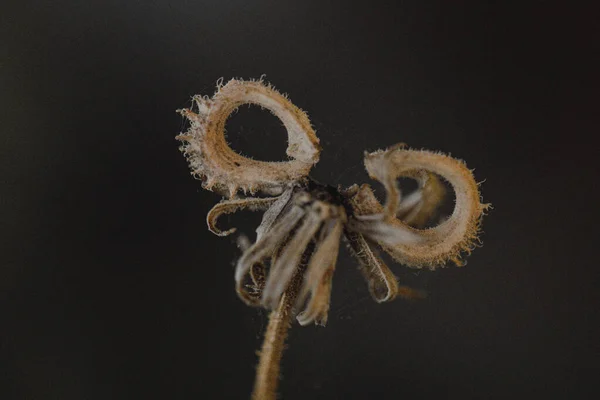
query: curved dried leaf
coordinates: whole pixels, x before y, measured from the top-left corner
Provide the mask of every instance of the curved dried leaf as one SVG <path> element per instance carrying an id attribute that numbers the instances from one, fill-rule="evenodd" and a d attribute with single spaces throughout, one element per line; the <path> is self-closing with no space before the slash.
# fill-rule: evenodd
<path id="1" fill-rule="evenodd" d="M 294 193 L 294 187 L 290 187 L 281 194 L 277 199 L 267 211 L 263 215 L 261 223 L 256 230 L 257 237 L 257 241 L 261 239 L 264 234 L 269 231 L 275 222 L 279 217 L 283 211 L 286 206 L 288 206 L 293 193 Z M 308 201 L 307 197 L 304 201 Z"/>
<path id="2" fill-rule="evenodd" d="M 340 239 L 342 232 L 344 212 L 340 210 L 341 218 L 336 218 L 327 222 L 324 226 L 315 251 L 310 259 L 304 278 L 303 286 L 298 298 L 298 304 L 302 304 L 310 292 L 311 296 L 305 310 L 296 316 L 298 321 L 303 326 L 313 322 L 319 325 L 325 326 L 327 321 L 330 299 L 333 272 L 334 272 L 338 256 Z"/>
<path id="3" fill-rule="evenodd" d="M 246 276 L 254 265 L 260 263 L 265 259 L 273 255 L 273 254 L 291 231 L 305 214 L 304 208 L 294 205 L 291 209 L 276 222 L 271 229 L 270 234 L 263 237 L 247 249 L 239 259 L 236 266 L 235 275 L 236 289 L 242 300 L 248 304 L 252 305 L 256 305 L 253 298 L 249 301 L 244 284 Z"/>
<path id="4" fill-rule="evenodd" d="M 252 283 L 244 285 L 236 285 L 236 290 L 240 298 L 244 299 L 245 303 L 250 305 L 257 306 L 260 304 L 260 299 L 264 287 L 266 272 L 266 267 L 261 261 L 252 265 L 249 271 L 249 277 Z M 247 236 L 242 234 L 237 237 L 237 244 L 242 253 L 247 251 L 251 247 L 251 243 Z"/>
<path id="5" fill-rule="evenodd" d="M 389 268 L 383 261 L 376 252 L 360 233 L 347 231 L 346 236 L 352 253 L 359 262 L 361 272 L 368 284 L 369 291 L 374 300 L 379 303 L 390 301 L 394 299 L 398 294 L 398 283 L 396 278 Z"/>
<path id="6" fill-rule="evenodd" d="M 300 262 L 305 249 L 318 231 L 324 219 L 329 218 L 329 208 L 326 204 L 319 201 L 315 201 L 297 230 L 293 234 L 289 240 L 285 245 L 276 261 L 270 270 L 264 290 L 262 303 L 267 308 L 275 308 L 281 296 L 297 268 Z"/>
<path id="7" fill-rule="evenodd" d="M 207 221 L 208 229 L 217 236 L 227 236 L 235 232 L 237 228 L 232 228 L 226 231 L 222 231 L 216 226 L 218 218 L 222 215 L 233 213 L 240 210 L 247 209 L 254 211 L 265 210 L 275 203 L 278 198 L 276 197 L 272 197 L 268 198 L 249 198 L 230 200 L 223 200 L 214 206 L 207 215 Z"/>
<path id="8" fill-rule="evenodd" d="M 398 261 L 406 265 L 419 268 L 425 266 L 432 268 L 450 261 L 460 264 L 461 252 L 469 253 L 475 245 L 479 230 L 481 217 L 488 206 L 480 202 L 480 194 L 472 173 L 463 162 L 442 154 L 425 151 L 408 150 L 393 148 L 385 151 L 378 151 L 365 156 L 365 165 L 371 177 L 381 182 L 386 188 L 387 196 L 385 205 L 380 207 L 381 213 L 364 217 L 358 217 L 350 227 L 377 242 Z M 456 202 L 454 210 L 450 218 L 434 228 L 421 230 L 413 228 L 395 217 L 399 195 L 396 179 L 405 176 L 412 177 L 423 171 L 439 175 L 448 181 L 455 192 Z"/>
<path id="9" fill-rule="evenodd" d="M 259 191 L 270 194 L 280 194 L 288 184 L 299 181 L 306 177 L 312 166 L 318 162 L 320 150 L 319 141 L 306 114 L 271 86 L 259 81 L 230 80 L 225 86 L 220 86 L 212 98 L 195 96 L 196 112 L 186 109 L 179 111 L 191 121 L 189 131 L 176 137 L 183 142 L 181 149 L 188 160 L 193 175 L 203 180 L 203 187 L 233 198 L 239 190 L 252 193 Z M 257 104 L 269 110 L 282 121 L 288 133 L 288 145 L 286 153 L 293 160 L 280 162 L 267 162 L 254 160 L 241 155 L 231 149 L 225 139 L 225 123 L 231 113 L 242 104 Z"/>

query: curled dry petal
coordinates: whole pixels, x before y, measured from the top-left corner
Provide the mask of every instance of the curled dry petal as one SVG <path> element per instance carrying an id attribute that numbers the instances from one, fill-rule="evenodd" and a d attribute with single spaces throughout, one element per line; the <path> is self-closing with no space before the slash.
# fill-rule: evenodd
<path id="1" fill-rule="evenodd" d="M 365 165 L 371 177 L 383 183 L 387 193 L 386 203 L 382 209 L 382 214 L 360 220 L 354 227 L 378 243 L 398 261 L 408 266 L 417 267 L 427 266 L 433 268 L 451 260 L 460 265 L 460 256 L 462 252 L 471 252 L 479 231 L 480 220 L 487 205 L 481 203 L 478 187 L 471 172 L 463 162 L 445 155 L 426 151 L 407 150 L 394 148 L 386 151 L 378 151 L 365 156 Z M 436 174 L 447 180 L 455 192 L 456 202 L 452 215 L 444 222 L 433 228 L 421 230 L 413 228 L 395 217 L 397 206 L 395 202 L 400 197 L 396 182 L 397 177 L 412 177 L 420 171 L 425 171 Z"/>
<path id="2" fill-rule="evenodd" d="M 245 278 L 253 266 L 272 256 L 273 254 L 291 231 L 305 214 L 304 208 L 294 205 L 291 209 L 276 222 L 271 229 L 270 234 L 263 237 L 255 243 L 246 251 L 243 254 L 237 263 L 235 273 L 236 290 L 244 302 L 251 305 L 256 305 L 253 300 L 248 299 L 244 285 Z"/>
<path id="3" fill-rule="evenodd" d="M 277 199 L 269 209 L 263 215 L 262 222 L 256 230 L 257 236 L 257 241 L 261 239 L 265 233 L 269 231 L 274 223 L 279 217 L 285 208 L 288 204 L 294 192 L 294 188 L 290 187 L 281 195 Z M 305 201 L 308 201 L 307 196 L 305 196 Z"/>
<path id="4" fill-rule="evenodd" d="M 249 198 L 229 200 L 223 200 L 214 206 L 207 215 L 207 221 L 208 229 L 217 236 L 227 236 L 235 232 L 237 228 L 232 228 L 226 231 L 221 231 L 216 225 L 218 218 L 224 214 L 229 214 L 243 209 L 247 209 L 254 211 L 265 210 L 271 206 L 278 199 L 275 197 L 271 197 L 267 198 Z"/>
<path id="5" fill-rule="evenodd" d="M 414 176 L 418 184 L 418 189 L 403 198 L 396 210 L 396 215 L 400 220 L 409 225 L 415 227 L 420 228 L 424 227 L 433 215 L 434 215 L 444 199 L 446 193 L 444 186 L 438 177 L 434 174 L 423 171 L 421 171 Z"/>
<path id="6" fill-rule="evenodd" d="M 368 284 L 369 291 L 374 300 L 380 303 L 393 300 L 398 294 L 398 283 L 396 278 L 388 267 L 368 242 L 367 242 L 362 234 L 355 232 L 346 232 L 346 237 L 348 240 L 352 254 L 359 260 L 360 270 Z"/>
<path id="7" fill-rule="evenodd" d="M 195 111 L 186 109 L 179 111 L 190 120 L 191 125 L 188 131 L 176 137 L 183 142 L 182 150 L 189 162 L 193 175 L 203 180 L 203 187 L 233 198 L 238 191 L 254 193 L 258 191 L 270 194 L 280 194 L 288 184 L 305 179 L 312 166 L 318 162 L 320 150 L 319 142 L 306 114 L 273 88 L 260 81 L 231 80 L 219 89 L 212 98 L 196 96 L 194 100 L 197 106 Z M 255 160 L 242 156 L 231 149 L 225 140 L 225 124 L 230 114 L 243 104 L 257 104 L 269 110 L 283 122 L 288 134 L 288 145 L 286 153 L 292 160 L 279 162 L 267 162 Z"/>
<path id="8" fill-rule="evenodd" d="M 267 308 L 274 309 L 287 286 L 294 273 L 297 269 L 303 254 L 308 245 L 314 236 L 318 231 L 324 219 L 328 218 L 329 214 L 329 207 L 325 204 L 319 201 L 315 201 L 311 206 L 299 227 L 285 245 L 276 261 L 269 271 L 269 275 L 266 282 L 263 295 L 263 305 Z"/>
<path id="9" fill-rule="evenodd" d="M 379 255 L 373 244 L 366 240 L 363 234 L 347 229 L 345 233 L 351 252 L 359 262 L 360 270 L 368 284 L 369 291 L 374 300 L 380 303 L 390 301 L 394 299 L 398 296 L 408 299 L 423 298 L 425 295 L 422 291 L 413 289 L 407 286 L 399 286 L 396 278 L 392 272 Z M 374 195 L 369 185 L 365 184 L 359 187 L 355 185 L 349 189 L 348 194 L 350 205 L 357 216 L 373 215 L 378 216 L 382 212 L 383 208 Z M 408 199 L 403 199 L 401 205 Z"/>
<path id="10" fill-rule="evenodd" d="M 341 218 L 336 218 L 325 223 L 318 241 L 316 250 L 311 258 L 304 277 L 303 285 L 298 298 L 298 304 L 303 303 L 310 291 L 311 296 L 306 309 L 297 316 L 298 322 L 304 326 L 312 322 L 325 326 L 328 315 L 332 282 L 332 278 L 336 263 L 339 250 L 339 244 L 343 226 Z M 342 209 L 340 213 L 344 217 Z"/>
<path id="11" fill-rule="evenodd" d="M 236 285 L 236 289 L 239 296 L 243 299 L 246 304 L 258 306 L 260 304 L 260 300 L 264 287 L 266 272 L 265 266 L 261 261 L 251 266 L 249 273 L 252 283 L 247 285 L 247 289 L 241 286 Z M 247 236 L 243 234 L 238 236 L 237 241 L 238 248 L 243 252 L 247 251 L 251 247 L 251 243 Z"/>

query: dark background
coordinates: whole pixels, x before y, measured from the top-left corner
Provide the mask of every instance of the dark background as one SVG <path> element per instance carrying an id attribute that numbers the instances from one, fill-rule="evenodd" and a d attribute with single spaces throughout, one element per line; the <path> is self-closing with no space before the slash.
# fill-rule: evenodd
<path id="1" fill-rule="evenodd" d="M 192 179 L 174 138 L 187 124 L 174 110 L 189 106 L 192 94 L 212 94 L 219 77 L 266 78 L 308 113 L 325 150 L 312 174 L 323 182 L 346 185 L 370 181 L 362 168 L 362 153 L 403 141 L 414 147 L 440 150 L 466 160 L 482 185 L 483 198 L 495 206 L 484 222 L 484 245 L 469 258 L 468 267 L 418 273 L 392 264 L 401 281 L 428 291 L 427 300 L 379 305 L 372 301 L 352 259 L 343 251 L 334 279 L 332 305 L 327 328 L 294 326 L 284 358 L 281 392 L 284 399 L 449 398 L 587 398 L 598 377 L 597 253 L 590 243 L 597 238 L 597 148 L 584 139 L 597 131 L 597 98 L 592 60 L 598 53 L 597 21 L 591 21 L 590 11 L 543 1 L 488 5 L 477 2 L 400 2 L 392 7 L 371 2 L 191 1 L 57 1 L 3 3 L 0 13 L 0 164 L 2 176 L 0 227 L 0 399 L 243 399 L 249 397 L 266 314 L 241 304 L 233 289 L 233 263 L 239 254 L 231 239 L 212 236 L 205 227 L 205 214 L 220 198 Z M 229 139 L 235 149 L 262 159 L 282 159 L 286 143 L 283 129 L 275 116 L 245 107 L 228 122 Z M 222 220 L 252 234 L 261 216 L 245 213 Z"/>

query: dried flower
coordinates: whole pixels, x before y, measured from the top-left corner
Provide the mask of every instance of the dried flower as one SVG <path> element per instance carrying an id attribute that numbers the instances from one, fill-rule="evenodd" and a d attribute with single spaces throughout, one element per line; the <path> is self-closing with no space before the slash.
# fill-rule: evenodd
<path id="1" fill-rule="evenodd" d="M 306 114 L 264 81 L 232 80 L 217 90 L 213 98 L 194 96 L 196 110 L 179 110 L 191 123 L 189 131 L 176 137 L 184 143 L 181 148 L 188 160 L 194 176 L 202 180 L 203 188 L 220 193 L 226 198 L 209 211 L 207 219 L 209 231 L 223 237 L 234 232 L 235 228 L 223 231 L 216 226 L 221 215 L 245 209 L 265 212 L 253 244 L 243 235 L 237 240 L 243 252 L 237 263 L 235 274 L 236 291 L 245 303 L 272 310 L 260 358 L 253 395 L 254 399 L 275 399 L 283 346 L 292 315 L 302 325 L 313 323 L 325 325 L 327 321 L 332 281 L 341 238 L 345 237 L 353 254 L 357 259 L 372 296 L 378 302 L 390 301 L 398 296 L 409 298 L 421 297 L 421 292 L 398 284 L 394 275 L 378 255 L 379 247 L 400 263 L 410 267 L 435 269 L 449 261 L 461 266 L 461 255 L 470 253 L 477 243 L 481 219 L 488 205 L 481 202 L 477 183 L 464 162 L 440 153 L 409 149 L 402 144 L 365 155 L 365 165 L 370 177 L 382 183 L 387 195 L 383 206 L 375 197 L 369 185 L 354 185 L 346 189 L 319 184 L 308 176 L 310 169 L 318 162 L 320 150 L 319 142 Z M 268 109 L 282 121 L 288 133 L 287 155 L 292 159 L 284 162 L 263 162 L 244 157 L 232 150 L 225 140 L 225 124 L 230 114 L 242 104 L 256 104 Z M 454 210 L 450 217 L 435 227 L 422 229 L 444 199 L 445 190 L 440 177 L 446 180 L 454 190 L 456 201 Z M 396 182 L 399 177 L 414 178 L 419 188 L 404 198 Z"/>

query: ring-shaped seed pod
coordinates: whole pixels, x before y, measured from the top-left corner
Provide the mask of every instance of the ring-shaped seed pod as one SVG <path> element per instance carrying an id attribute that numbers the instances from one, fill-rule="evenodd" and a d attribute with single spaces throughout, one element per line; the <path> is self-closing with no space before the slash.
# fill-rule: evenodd
<path id="1" fill-rule="evenodd" d="M 469 253 L 475 245 L 478 238 L 481 217 L 488 205 L 481 203 L 478 187 L 472 173 L 463 162 L 443 154 L 398 148 L 392 148 L 385 151 L 379 151 L 365 155 L 365 166 L 370 176 L 383 184 L 386 190 L 386 203 L 380 210 L 379 218 L 368 217 L 363 220 L 359 219 L 355 225 L 357 230 L 378 243 L 399 262 L 411 267 L 428 267 L 432 269 L 449 261 L 453 261 L 458 265 L 462 264 L 460 257 L 462 252 Z M 452 187 L 456 197 L 454 211 L 448 219 L 433 228 L 425 229 L 415 229 L 396 217 L 396 211 L 400 202 L 400 193 L 396 181 L 397 177 L 412 177 L 424 171 L 436 174 L 447 180 Z M 377 202 L 371 191 L 371 202 Z"/>
<path id="2" fill-rule="evenodd" d="M 272 195 L 280 194 L 290 183 L 297 182 L 307 176 L 312 166 L 318 162 L 320 150 L 319 141 L 306 114 L 270 85 L 266 85 L 261 81 L 232 80 L 223 86 L 218 85 L 218 89 L 213 98 L 195 96 L 196 112 L 188 109 L 178 110 L 190 120 L 191 125 L 188 131 L 176 137 L 184 143 L 181 149 L 189 162 L 193 175 L 203 180 L 203 186 L 208 189 L 233 198 L 239 190 L 252 193 L 260 192 Z M 255 104 L 269 110 L 283 122 L 288 134 L 288 145 L 286 153 L 292 160 L 279 162 L 258 161 L 242 156 L 229 147 L 225 138 L 225 124 L 231 113 L 243 104 Z"/>

